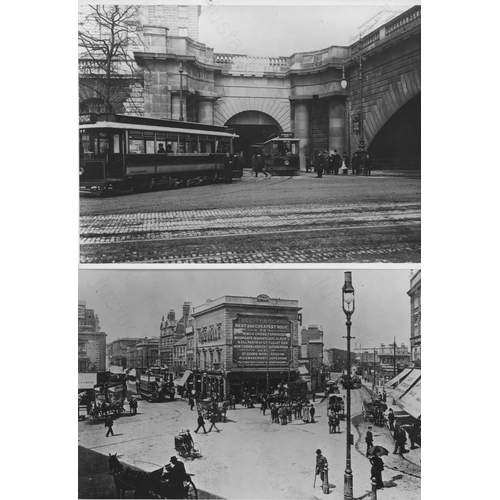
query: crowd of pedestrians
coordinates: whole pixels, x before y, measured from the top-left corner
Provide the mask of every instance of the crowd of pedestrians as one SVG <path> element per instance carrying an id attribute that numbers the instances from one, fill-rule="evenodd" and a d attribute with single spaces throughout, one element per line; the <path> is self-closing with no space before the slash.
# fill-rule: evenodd
<path id="1" fill-rule="evenodd" d="M 323 174 L 328 175 L 348 175 L 350 169 L 352 175 L 361 175 L 370 176 L 373 168 L 371 156 L 366 152 L 355 152 L 351 160 L 345 151 L 342 156 L 335 150 L 330 154 L 325 150 L 316 150 L 312 156 L 306 156 L 306 172 L 316 172 L 318 178 L 322 178 Z"/>

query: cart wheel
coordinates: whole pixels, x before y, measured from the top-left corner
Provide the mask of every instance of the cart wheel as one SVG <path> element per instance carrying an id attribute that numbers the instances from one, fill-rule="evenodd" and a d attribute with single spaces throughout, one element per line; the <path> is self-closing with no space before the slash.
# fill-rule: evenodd
<path id="1" fill-rule="evenodd" d="M 201 447 L 198 443 L 194 443 L 193 449 L 193 453 L 199 456 L 202 456 L 202 452 Z"/>
<path id="2" fill-rule="evenodd" d="M 188 481 L 184 481 L 185 497 L 187 499 L 197 499 L 198 497 L 198 493 L 196 488 L 192 480 Z"/>
<path id="3" fill-rule="evenodd" d="M 188 448 L 186 444 L 181 444 L 179 451 L 179 454 L 182 456 L 186 456 L 189 452 Z"/>

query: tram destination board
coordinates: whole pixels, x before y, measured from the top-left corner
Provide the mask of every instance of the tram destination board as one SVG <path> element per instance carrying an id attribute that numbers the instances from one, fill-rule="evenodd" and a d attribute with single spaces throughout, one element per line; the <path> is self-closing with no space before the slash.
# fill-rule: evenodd
<path id="1" fill-rule="evenodd" d="M 233 360 L 242 366 L 250 368 L 265 368 L 269 365 L 271 367 L 286 367 L 288 363 L 291 331 L 291 323 L 288 318 L 267 316 L 268 317 L 261 317 L 241 316 L 234 322 L 233 339 Z"/>

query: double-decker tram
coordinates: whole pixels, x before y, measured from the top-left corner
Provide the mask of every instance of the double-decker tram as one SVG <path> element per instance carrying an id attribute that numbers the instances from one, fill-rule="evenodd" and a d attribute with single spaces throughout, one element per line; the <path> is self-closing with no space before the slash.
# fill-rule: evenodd
<path id="1" fill-rule="evenodd" d="M 224 178 L 224 159 L 227 152 L 233 154 L 233 140 L 238 136 L 225 127 L 196 123 L 121 115 L 112 113 L 92 114 L 80 114 L 80 193 L 93 195 L 116 194 L 199 185 L 216 181 Z M 233 172 L 233 177 L 242 177 L 242 169 Z"/>
<path id="2" fill-rule="evenodd" d="M 296 175 L 300 169 L 299 144 L 299 140 L 293 138 L 295 134 L 282 132 L 272 136 L 262 143 L 262 148 L 265 166 L 271 167 L 273 175 Z"/>

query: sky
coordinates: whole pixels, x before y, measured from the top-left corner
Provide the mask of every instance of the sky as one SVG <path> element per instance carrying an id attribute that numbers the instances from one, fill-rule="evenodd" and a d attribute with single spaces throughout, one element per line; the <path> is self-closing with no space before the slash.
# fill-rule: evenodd
<path id="1" fill-rule="evenodd" d="M 359 38 L 360 34 L 365 35 L 395 16 L 421 2 L 407 2 L 403 0 L 370 2 L 366 1 L 337 2 L 333 1 L 317 2 L 268 2 L 264 5 L 256 5 L 250 1 L 238 2 L 238 5 L 228 5 L 235 2 L 211 2 L 207 0 L 202 6 L 199 22 L 199 41 L 214 49 L 216 53 L 242 54 L 268 56 L 289 56 L 297 52 L 315 51 L 334 45 L 349 45 Z"/>
<path id="2" fill-rule="evenodd" d="M 181 319 L 183 302 L 191 302 L 194 307 L 204 304 L 208 298 L 213 300 L 224 295 L 255 296 L 265 293 L 272 298 L 297 300 L 302 308 L 303 326 L 317 324 L 323 327 L 325 348 L 333 347 L 345 349 L 346 319 L 341 306 L 341 291 L 344 280 L 344 270 L 330 270 L 274 269 L 273 265 L 261 269 L 233 270 L 125 270 L 80 270 L 78 299 L 87 301 L 87 308 L 94 309 L 99 316 L 101 329 L 107 333 L 107 342 L 120 338 L 132 337 L 159 336 L 159 326 L 163 315 L 167 315 L 170 309 L 175 309 L 177 319 Z M 407 292 L 410 287 L 410 269 L 400 270 L 354 270 L 352 275 L 356 296 L 356 309 L 352 319 L 352 348 L 359 343 L 363 348 L 378 347 L 382 343 L 392 343 L 395 336 L 398 345 L 403 343 L 409 347 L 410 325 L 410 301 Z"/>

